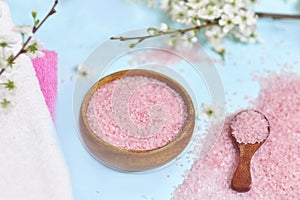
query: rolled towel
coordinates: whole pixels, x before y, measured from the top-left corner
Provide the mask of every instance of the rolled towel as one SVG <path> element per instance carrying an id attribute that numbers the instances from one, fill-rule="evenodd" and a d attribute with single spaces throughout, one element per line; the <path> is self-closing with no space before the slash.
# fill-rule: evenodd
<path id="1" fill-rule="evenodd" d="M 35 70 L 37 77 L 39 81 L 40 87 L 45 99 L 46 103 L 47 106 L 49 110 L 53 121 L 55 121 L 55 110 L 57 94 L 57 54 L 55 51 L 43 50 L 44 55 L 43 57 L 39 57 L 32 59 L 33 66 Z"/>
<path id="2" fill-rule="evenodd" d="M 22 55 L 16 61 L 14 78 L 18 83 L 16 92 L 14 96 L 15 107 L 6 114 L 0 113 L 0 200 L 68 200 L 72 199 L 72 193 L 70 177 L 58 145 L 51 117 L 46 105 L 31 61 L 29 57 Z M 0 34 L 9 34 L 19 40 L 18 45 L 14 46 L 14 53 L 20 48 L 21 42 L 21 38 L 18 34 L 11 32 L 13 25 L 9 11 L 8 5 L 0 0 L 0 8 L 1 12 L 0 23 Z"/>

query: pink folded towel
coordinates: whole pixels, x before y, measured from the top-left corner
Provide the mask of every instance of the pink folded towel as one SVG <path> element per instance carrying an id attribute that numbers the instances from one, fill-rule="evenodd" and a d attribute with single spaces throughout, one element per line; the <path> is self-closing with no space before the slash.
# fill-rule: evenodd
<path id="1" fill-rule="evenodd" d="M 55 51 L 43 50 L 43 51 L 45 55 L 42 57 L 38 57 L 34 59 L 32 59 L 33 66 L 35 70 L 37 77 L 39 81 L 40 87 L 45 99 L 46 104 L 52 117 L 53 121 L 55 121 L 55 110 L 57 95 L 57 54 Z"/>

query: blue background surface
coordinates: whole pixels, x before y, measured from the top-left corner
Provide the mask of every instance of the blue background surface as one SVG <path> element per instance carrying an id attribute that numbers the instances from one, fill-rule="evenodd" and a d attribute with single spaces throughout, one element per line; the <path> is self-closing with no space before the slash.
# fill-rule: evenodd
<path id="1" fill-rule="evenodd" d="M 158 26 L 161 21 L 166 21 L 167 17 L 159 11 L 147 8 L 142 4 L 127 3 L 120 0 L 101 1 L 89 0 L 61 0 L 56 13 L 37 34 L 45 44 L 45 48 L 57 51 L 59 56 L 59 93 L 58 97 L 56 123 L 58 139 L 65 159 L 70 171 L 74 193 L 74 200 L 90 200 L 97 199 L 106 200 L 117 199 L 128 200 L 151 199 L 161 200 L 170 199 L 175 186 L 182 182 L 182 173 L 187 166 L 180 166 L 181 162 L 176 162 L 162 170 L 151 173 L 141 174 L 129 174 L 116 172 L 101 165 L 89 155 L 81 143 L 75 128 L 75 123 L 73 119 L 72 102 L 74 75 L 73 68 L 85 60 L 92 50 L 111 36 L 134 29 L 145 28 L 151 26 Z M 264 40 L 264 44 L 245 45 L 227 41 L 225 45 L 227 52 L 226 61 L 222 62 L 218 55 L 212 52 L 208 46 L 204 46 L 210 56 L 216 61 L 216 65 L 224 84 L 228 111 L 232 112 L 241 107 L 247 107 L 250 103 L 244 96 L 249 96 L 251 100 L 256 97 L 260 86 L 252 80 L 253 72 L 262 73 L 269 69 L 279 71 L 285 66 L 290 66 L 288 70 L 300 73 L 300 20 L 285 20 L 259 19 L 258 30 Z M 36 9 L 39 15 L 43 16 L 52 4 L 52 0 L 8 0 L 15 24 L 31 24 L 31 10 Z M 263 0 L 254 8 L 258 11 L 264 11 L 282 13 L 300 13 L 299 5 L 294 0 L 287 4 L 282 1 Z"/>

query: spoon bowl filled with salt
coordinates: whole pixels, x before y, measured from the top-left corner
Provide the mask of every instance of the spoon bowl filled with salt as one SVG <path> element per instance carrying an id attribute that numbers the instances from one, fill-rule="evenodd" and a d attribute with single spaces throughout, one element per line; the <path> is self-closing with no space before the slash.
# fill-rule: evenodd
<path id="1" fill-rule="evenodd" d="M 270 124 L 267 118 L 264 114 L 259 111 L 255 110 L 243 110 L 235 115 L 231 123 L 231 132 L 232 138 L 236 145 L 239 151 L 239 162 L 235 172 L 233 176 L 231 185 L 232 189 L 238 192 L 245 192 L 250 191 L 252 182 L 251 171 L 251 159 L 255 153 L 259 148 L 266 140 L 270 133 Z"/>

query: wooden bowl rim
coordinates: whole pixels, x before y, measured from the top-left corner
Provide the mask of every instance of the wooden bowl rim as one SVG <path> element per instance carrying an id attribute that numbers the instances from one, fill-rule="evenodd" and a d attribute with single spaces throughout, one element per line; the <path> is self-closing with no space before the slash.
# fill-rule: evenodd
<path id="1" fill-rule="evenodd" d="M 188 132 L 189 126 L 194 125 L 195 119 L 195 111 L 194 106 L 192 100 L 190 96 L 183 86 L 173 79 L 161 73 L 150 70 L 138 69 L 133 69 L 129 70 L 123 70 L 112 73 L 102 78 L 95 83 L 93 85 L 88 91 L 85 96 L 82 103 L 81 107 L 81 111 L 80 113 L 83 120 L 84 125 L 88 131 L 92 138 L 106 146 L 108 146 L 113 149 L 119 151 L 126 153 L 147 153 L 161 151 L 165 150 L 167 147 L 176 145 L 186 135 L 193 134 L 194 131 Z M 188 108 L 188 116 L 185 123 L 184 127 L 180 133 L 172 140 L 166 144 L 162 146 L 153 149 L 145 150 L 135 150 L 118 147 L 107 142 L 100 137 L 91 129 L 87 120 L 86 112 L 88 104 L 90 100 L 93 95 L 99 88 L 105 84 L 113 81 L 119 79 L 119 77 L 109 79 L 113 76 L 116 76 L 128 73 L 129 72 L 142 73 L 138 75 L 131 75 L 134 76 L 141 76 L 150 77 L 156 79 L 155 77 L 159 77 L 166 80 L 170 81 L 185 95 L 184 97 L 180 94 Z M 166 84 L 178 93 L 179 93 L 177 89 L 170 86 L 167 82 L 163 82 Z M 102 82 L 106 82 L 103 85 Z M 80 134 L 86 134 L 85 132 Z M 110 79 L 109 81 L 105 80 Z"/>

